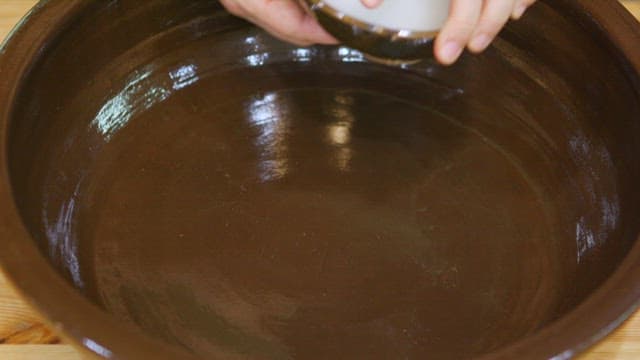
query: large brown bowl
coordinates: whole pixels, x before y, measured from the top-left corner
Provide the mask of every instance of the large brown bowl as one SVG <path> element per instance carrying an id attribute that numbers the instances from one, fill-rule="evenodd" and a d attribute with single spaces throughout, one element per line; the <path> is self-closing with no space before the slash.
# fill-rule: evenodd
<path id="1" fill-rule="evenodd" d="M 0 49 L 0 257 L 3 267 L 28 299 L 70 340 L 96 355 L 117 359 L 265 358 L 332 359 L 420 358 L 437 359 L 567 359 L 607 335 L 636 309 L 640 295 L 640 90 L 640 28 L 634 19 L 614 0 L 551 0 L 538 3 L 523 20 L 509 25 L 491 49 L 481 56 L 464 56 L 456 66 L 445 68 L 426 62 L 395 69 L 370 63 L 359 53 L 344 47 L 297 48 L 274 40 L 260 30 L 226 13 L 217 1 L 149 0 L 53 0 L 40 2 Z"/>

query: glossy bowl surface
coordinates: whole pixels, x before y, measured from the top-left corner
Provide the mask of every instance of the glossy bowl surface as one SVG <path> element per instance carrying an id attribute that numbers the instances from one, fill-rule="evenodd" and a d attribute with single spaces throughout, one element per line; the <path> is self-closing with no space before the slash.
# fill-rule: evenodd
<path id="1" fill-rule="evenodd" d="M 444 68 L 428 61 L 400 68 L 369 63 L 360 52 L 344 47 L 299 48 L 279 42 L 249 24 L 227 14 L 217 1 L 127 0 L 100 2 L 53 0 L 43 2 L 27 17 L 0 51 L 0 162 L 0 261 L 22 292 L 68 339 L 99 356 L 121 359 L 261 358 L 268 359 L 386 358 L 475 359 L 566 359 L 606 335 L 634 310 L 640 297 L 640 191 L 640 136 L 639 25 L 616 1 L 542 1 L 522 21 L 509 25 L 491 49 L 481 56 L 464 56 L 456 66 Z"/>

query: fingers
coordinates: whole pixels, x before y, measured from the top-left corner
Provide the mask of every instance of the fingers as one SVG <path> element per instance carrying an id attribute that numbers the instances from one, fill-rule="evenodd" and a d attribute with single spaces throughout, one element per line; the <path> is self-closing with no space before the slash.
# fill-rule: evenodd
<path id="1" fill-rule="evenodd" d="M 485 50 L 504 26 L 512 15 L 514 11 L 514 3 L 510 1 L 498 0 L 485 0 L 483 5 L 482 14 L 476 27 L 467 46 L 471 52 L 479 53 Z"/>
<path id="2" fill-rule="evenodd" d="M 299 45 L 304 46 L 316 43 L 323 44 L 333 44 L 337 42 L 334 38 L 325 31 L 316 21 L 316 20 L 294 1 L 288 0 L 221 0 L 222 4 L 233 14 L 244 18 L 263 28 L 273 35 L 283 40 Z"/>
<path id="3" fill-rule="evenodd" d="M 525 12 L 530 6 L 534 4 L 536 0 L 517 0 L 512 13 L 511 18 L 515 20 L 516 20 L 520 19 Z"/>
<path id="4" fill-rule="evenodd" d="M 448 19 L 435 41 L 434 50 L 436 59 L 442 64 L 449 65 L 455 62 L 466 48 L 475 53 L 484 51 L 510 18 L 519 19 L 524 13 L 536 0 L 451 0 L 450 14 Z M 278 38 L 303 46 L 315 43 L 326 44 L 334 44 L 338 42 L 330 35 L 294 0 L 220 0 L 231 13 L 244 18 L 263 28 Z M 379 6 L 384 0 L 360 0 L 364 6 L 371 8 Z"/>
<path id="5" fill-rule="evenodd" d="M 435 44 L 435 56 L 438 61 L 445 65 L 449 65 L 453 63 L 458 59 L 469 42 L 479 20 L 483 4 L 481 0 L 452 0 L 449 17 L 437 38 Z"/>
<path id="6" fill-rule="evenodd" d="M 384 0 L 361 0 L 362 4 L 369 8 L 374 8 L 380 5 L 383 1 Z"/>

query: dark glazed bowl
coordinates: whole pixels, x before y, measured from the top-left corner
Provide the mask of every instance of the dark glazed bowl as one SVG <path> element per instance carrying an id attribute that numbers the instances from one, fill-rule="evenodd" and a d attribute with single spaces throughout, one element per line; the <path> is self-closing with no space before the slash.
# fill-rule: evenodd
<path id="1" fill-rule="evenodd" d="M 216 1 L 148 0 L 90 1 L 46 0 L 30 13 L 0 51 L 0 147 L 3 153 L 0 180 L 0 258 L 5 269 L 26 297 L 70 340 L 96 355 L 120 359 L 274 358 L 329 359 L 419 358 L 442 359 L 567 359 L 608 334 L 634 311 L 640 298 L 640 140 L 640 28 L 634 19 L 614 0 L 542 1 L 521 21 L 510 25 L 491 49 L 481 56 L 465 56 L 455 67 L 445 68 L 426 62 L 395 69 L 367 62 L 359 52 L 342 47 L 299 48 L 278 42 L 252 26 L 227 14 Z"/>

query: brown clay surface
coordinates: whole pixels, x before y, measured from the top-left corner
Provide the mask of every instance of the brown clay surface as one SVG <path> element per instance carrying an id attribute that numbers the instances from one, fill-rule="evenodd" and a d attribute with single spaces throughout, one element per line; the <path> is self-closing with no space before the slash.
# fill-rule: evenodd
<path id="1" fill-rule="evenodd" d="M 187 8 L 179 1 L 122 1 L 113 5 L 82 6 L 82 16 L 66 28 L 25 82 L 11 119 L 9 163 L 13 192 L 22 217 L 46 258 L 86 297 L 117 320 L 127 322 L 151 336 L 203 356 L 271 358 L 466 358 L 493 352 L 540 331 L 575 308 L 614 271 L 636 240 L 639 199 L 633 190 L 640 173 L 637 160 L 638 100 L 629 72 L 593 33 L 563 17 L 564 8 L 540 4 L 525 20 L 509 28 L 491 50 L 481 57 L 466 57 L 455 67 L 446 69 L 427 62 L 402 69 L 365 63 L 359 54 L 344 48 L 297 49 L 274 41 L 258 31 L 223 14 L 211 2 L 195 1 Z M 89 24 L 105 31 L 86 32 Z M 545 26 L 529 31 L 544 19 Z"/>

